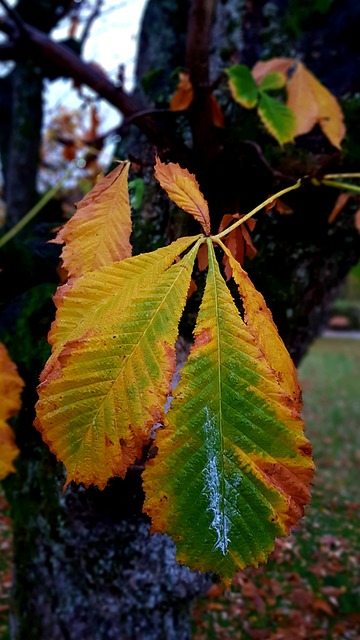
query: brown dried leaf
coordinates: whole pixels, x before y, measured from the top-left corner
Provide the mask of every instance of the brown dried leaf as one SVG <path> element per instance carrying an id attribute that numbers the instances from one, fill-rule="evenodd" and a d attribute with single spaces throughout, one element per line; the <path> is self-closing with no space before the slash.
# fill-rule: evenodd
<path id="1" fill-rule="evenodd" d="M 338 197 L 332 210 L 328 218 L 328 223 L 331 224 L 333 223 L 340 213 L 344 208 L 348 201 L 352 196 L 350 193 L 341 193 Z"/>

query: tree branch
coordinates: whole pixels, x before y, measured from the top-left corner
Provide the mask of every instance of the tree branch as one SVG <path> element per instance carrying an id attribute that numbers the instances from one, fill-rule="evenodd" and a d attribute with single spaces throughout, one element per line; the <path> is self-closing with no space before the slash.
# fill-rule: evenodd
<path id="1" fill-rule="evenodd" d="M 24 36 L 25 30 L 25 26 L 21 18 L 15 9 L 10 6 L 7 1 L 8 0 L 0 0 L 0 4 L 4 8 L 6 13 L 11 19 L 15 24 L 19 30 Z"/>
<path id="2" fill-rule="evenodd" d="M 188 150 L 177 141 L 174 133 L 169 125 L 168 120 L 155 113 L 147 113 L 146 105 L 114 84 L 107 76 L 90 63 L 85 62 L 69 48 L 58 42 L 51 40 L 46 34 L 27 24 L 23 23 L 26 34 L 26 58 L 32 57 L 38 66 L 46 71 L 51 70 L 51 77 L 55 76 L 72 78 L 78 84 L 84 84 L 95 91 L 99 96 L 105 99 L 119 110 L 125 117 L 135 121 L 138 127 L 160 150 L 176 152 L 181 160 L 188 155 Z M 0 20 L 0 30 L 8 32 L 9 24 Z M 22 36 L 15 42 L 21 50 Z"/>
<path id="3" fill-rule="evenodd" d="M 80 39 L 80 43 L 81 47 L 82 48 L 89 35 L 90 31 L 95 20 L 99 17 L 103 3 L 103 0 L 96 0 L 94 8 L 85 24 L 82 35 Z"/>
<path id="4" fill-rule="evenodd" d="M 213 123 L 211 103 L 211 91 L 209 73 L 209 51 L 211 30 L 218 0 L 192 0 L 188 22 L 186 49 L 186 62 L 194 92 L 194 98 L 191 108 L 191 121 L 195 159 L 198 166 L 197 173 L 203 191 L 207 194 L 208 186 L 206 181 L 209 174 L 208 169 L 219 152 L 217 137 Z"/>
<path id="5" fill-rule="evenodd" d="M 186 47 L 186 63 L 194 89 L 198 86 L 209 86 L 209 53 L 210 35 L 217 2 L 217 0 L 192 0 L 189 17 Z"/>

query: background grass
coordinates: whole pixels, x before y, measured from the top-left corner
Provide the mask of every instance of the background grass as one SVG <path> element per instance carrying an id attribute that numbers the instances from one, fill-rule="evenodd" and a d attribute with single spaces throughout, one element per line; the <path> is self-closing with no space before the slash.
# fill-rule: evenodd
<path id="1" fill-rule="evenodd" d="M 194 639 L 199 640 L 251 639 L 266 640 L 314 640 L 319 639 L 360 640 L 360 582 L 359 578 L 360 550 L 359 538 L 360 528 L 360 473 L 360 340 L 339 339 L 318 339 L 304 360 L 299 371 L 303 392 L 306 431 L 313 444 L 315 462 L 317 467 L 311 505 L 307 508 L 305 517 L 290 537 L 279 540 L 267 564 L 257 569 L 249 569 L 237 574 L 229 591 L 214 588 L 209 598 L 194 609 Z"/>
<path id="2" fill-rule="evenodd" d="M 360 460 L 360 341 L 342 338 L 318 340 L 304 360 L 300 370 L 304 399 L 304 415 L 308 437 L 312 440 L 317 468 L 311 505 L 307 509 L 306 516 L 290 537 L 279 540 L 268 564 L 257 569 L 248 569 L 236 575 L 231 590 L 225 592 L 215 584 L 209 597 L 198 605 L 194 611 L 194 640 L 207 640 L 253 639 L 262 640 L 360 640 L 360 546 L 359 542 L 360 516 L 359 464 Z M 0 639 L 8 639 L 7 619 L 11 578 L 11 526 L 0 490 Z"/>

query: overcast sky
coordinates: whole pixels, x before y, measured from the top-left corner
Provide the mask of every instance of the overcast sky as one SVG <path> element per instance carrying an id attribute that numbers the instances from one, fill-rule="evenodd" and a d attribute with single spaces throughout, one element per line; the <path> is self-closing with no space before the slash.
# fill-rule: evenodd
<path id="1" fill-rule="evenodd" d="M 134 67 L 137 45 L 137 38 L 142 14 L 147 0 L 104 0 L 100 18 L 94 22 L 82 56 L 87 61 L 93 61 L 100 65 L 115 80 L 120 63 L 125 65 L 125 86 L 128 90 L 133 85 Z M 81 103 L 76 92 L 72 87 L 72 81 L 59 81 L 48 83 L 47 104 L 48 115 L 61 104 L 76 108 Z M 100 104 L 100 110 L 103 122 L 102 129 L 114 126 L 119 122 L 119 114 L 103 100 Z M 60 40 L 69 36 L 69 21 L 65 20 L 52 34 L 54 38 Z M 89 10 L 94 4 L 94 0 L 88 0 Z"/>

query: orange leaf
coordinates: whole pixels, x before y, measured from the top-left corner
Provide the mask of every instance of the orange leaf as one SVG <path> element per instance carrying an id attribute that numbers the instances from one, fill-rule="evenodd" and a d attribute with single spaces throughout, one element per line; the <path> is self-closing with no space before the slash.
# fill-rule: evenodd
<path id="1" fill-rule="evenodd" d="M 350 193 L 341 193 L 338 197 L 332 210 L 328 218 L 328 222 L 329 224 L 333 223 L 340 213 L 344 208 L 350 198 L 352 197 Z"/>
<path id="2" fill-rule="evenodd" d="M 12 429 L 5 421 L 0 419 L 0 480 L 4 479 L 8 474 L 15 471 L 13 463 L 15 459 L 19 454 L 19 451 L 15 443 L 15 435 Z"/>
<path id="3" fill-rule="evenodd" d="M 319 110 L 318 105 L 310 85 L 310 72 L 306 69 L 302 63 L 298 63 L 295 71 L 288 83 L 288 99 L 287 104 L 294 112 L 296 116 L 296 136 L 302 135 L 308 133 L 315 125 L 319 119 Z"/>
<path id="4" fill-rule="evenodd" d="M 8 419 L 19 411 L 21 404 L 20 395 L 24 384 L 17 372 L 16 364 L 12 362 L 4 345 L 0 343 L 0 480 L 6 477 L 8 473 L 14 471 L 13 461 L 17 456 L 19 451 L 15 443 L 15 436 L 13 431 L 7 423 Z"/>
<path id="5" fill-rule="evenodd" d="M 82 138 L 84 142 L 91 140 L 93 140 L 98 134 L 98 130 L 100 122 L 100 119 L 96 105 L 91 105 L 90 116 L 90 127 L 88 132 Z"/>
<path id="6" fill-rule="evenodd" d="M 65 160 L 69 161 L 69 162 L 73 161 L 76 155 L 76 147 L 75 145 L 71 143 L 72 144 L 67 144 L 63 147 L 62 154 Z"/>
<path id="7" fill-rule="evenodd" d="M 256 224 L 255 220 L 251 219 L 247 222 L 230 232 L 224 239 L 224 243 L 231 253 L 240 264 L 244 264 L 245 257 L 254 258 L 257 252 L 257 251 L 252 242 L 248 229 L 252 232 Z M 223 217 L 219 227 L 219 232 L 220 232 L 236 220 L 240 219 L 244 214 L 225 214 Z M 232 277 L 232 270 L 230 266 L 228 256 L 224 254 L 223 258 L 224 272 L 227 281 Z"/>
<path id="8" fill-rule="evenodd" d="M 294 210 L 281 200 L 279 199 L 275 201 L 275 210 L 281 215 L 289 215 L 294 213 Z"/>
<path id="9" fill-rule="evenodd" d="M 194 175 L 186 169 L 181 168 L 178 164 L 172 163 L 164 164 L 157 156 L 155 168 L 155 176 L 164 190 L 165 190 L 174 203 L 194 217 L 202 226 L 206 234 L 210 234 L 210 221 L 208 205 L 200 190 L 199 185 Z"/>
<path id="10" fill-rule="evenodd" d="M 197 257 L 198 267 L 201 272 L 206 270 L 208 266 L 208 252 L 206 244 L 202 244 L 199 249 L 198 252 Z"/>
<path id="11" fill-rule="evenodd" d="M 189 74 L 185 73 L 179 73 L 179 81 L 178 86 L 176 91 L 172 97 L 170 103 L 170 111 L 181 111 L 185 110 L 189 107 L 193 100 L 193 90 L 191 82 L 189 78 Z"/>
<path id="12" fill-rule="evenodd" d="M 24 384 L 17 372 L 16 364 L 9 357 L 6 347 L 0 342 L 0 396 L 1 400 L 0 405 L 0 419 L 6 420 L 17 413 L 19 410 L 21 405 L 20 396 Z"/>
<path id="13" fill-rule="evenodd" d="M 360 209 L 358 209 L 355 214 L 355 225 L 356 229 L 360 232 Z"/>
<path id="14" fill-rule="evenodd" d="M 194 279 L 192 278 L 190 282 L 190 284 L 187 295 L 187 301 L 198 289 L 197 285 Z"/>
<path id="15" fill-rule="evenodd" d="M 59 244 L 66 243 L 61 255 L 64 267 L 69 273 L 69 277 L 77 277 L 111 263 L 131 256 L 130 234 L 131 228 L 130 207 L 127 182 L 129 163 L 125 161 L 100 181 L 81 201 L 78 205 L 77 212 L 58 233 L 56 237 L 52 242 Z"/>
<path id="16" fill-rule="evenodd" d="M 212 119 L 214 126 L 216 126 L 220 128 L 224 128 L 224 118 L 223 113 L 219 104 L 216 99 L 212 94 L 210 97 L 210 103 L 211 109 Z"/>
<path id="17" fill-rule="evenodd" d="M 327 601 L 320 599 L 315 599 L 312 604 L 313 609 L 317 612 L 322 612 L 328 615 L 329 616 L 334 616 L 334 613 L 331 607 Z"/>
<path id="18" fill-rule="evenodd" d="M 273 58 L 266 61 L 260 61 L 256 63 L 252 70 L 252 74 L 257 84 L 259 85 L 265 76 L 272 72 L 278 72 L 283 73 L 287 75 L 290 69 L 294 64 L 295 61 L 293 59 L 285 58 Z"/>

